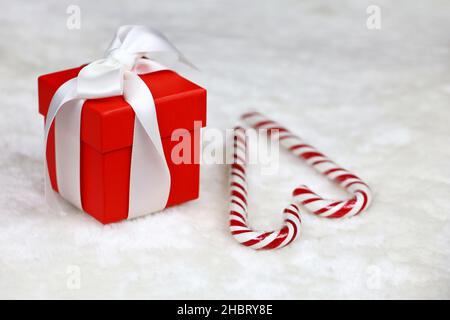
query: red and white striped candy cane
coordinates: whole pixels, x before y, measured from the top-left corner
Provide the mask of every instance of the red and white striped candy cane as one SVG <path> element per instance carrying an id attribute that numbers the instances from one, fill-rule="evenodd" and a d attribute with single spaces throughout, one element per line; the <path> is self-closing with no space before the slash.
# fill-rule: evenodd
<path id="1" fill-rule="evenodd" d="M 283 212 L 284 218 L 284 224 L 282 228 L 278 230 L 269 232 L 255 231 L 248 227 L 247 218 L 247 191 L 246 164 L 247 140 L 245 130 L 241 127 L 234 128 L 234 160 L 231 166 L 231 174 L 230 185 L 231 189 L 230 224 L 230 230 L 235 239 L 243 245 L 256 249 L 274 249 L 283 247 L 291 243 L 300 234 L 301 220 L 298 206 L 294 203 L 290 204 Z"/>
<path id="2" fill-rule="evenodd" d="M 280 142 L 280 144 L 289 150 L 295 155 L 305 160 L 308 164 L 331 180 L 337 183 L 354 196 L 350 199 L 341 201 L 329 200 L 324 199 L 312 191 L 305 185 L 294 190 L 293 194 L 297 203 L 302 205 L 309 211 L 319 216 L 329 218 L 341 218 L 354 216 L 360 213 L 369 206 L 372 200 L 372 194 L 368 185 L 355 175 L 342 168 L 311 146 L 279 124 L 269 119 L 260 113 L 256 112 L 252 112 L 243 115 L 242 119 L 252 127 L 256 129 L 267 129 L 269 134 L 273 130 L 277 131 Z"/>

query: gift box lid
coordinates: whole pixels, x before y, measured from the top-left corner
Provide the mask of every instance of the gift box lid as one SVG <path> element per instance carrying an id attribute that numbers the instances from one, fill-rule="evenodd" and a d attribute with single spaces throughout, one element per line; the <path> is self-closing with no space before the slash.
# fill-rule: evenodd
<path id="1" fill-rule="evenodd" d="M 162 138 L 169 137 L 175 129 L 194 130 L 194 121 L 199 121 L 203 128 L 206 124 L 206 90 L 181 76 L 174 71 L 164 70 L 139 76 L 149 88 L 155 101 L 159 129 Z M 107 152 L 122 148 L 131 146 L 133 141 L 134 117 L 134 112 L 130 105 L 124 100 L 123 96 L 116 96 L 107 98 L 87 100 L 84 104 L 81 116 L 81 140 L 88 144 L 100 152 Z M 44 75 L 38 77 L 39 104 L 39 111 L 42 115 L 46 116 L 52 98 L 57 89 L 65 82 L 77 76 L 83 66 Z"/>

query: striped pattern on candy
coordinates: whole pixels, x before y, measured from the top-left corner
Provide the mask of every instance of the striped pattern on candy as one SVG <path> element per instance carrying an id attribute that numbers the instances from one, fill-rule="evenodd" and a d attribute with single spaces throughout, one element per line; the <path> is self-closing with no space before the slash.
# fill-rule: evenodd
<path id="1" fill-rule="evenodd" d="M 372 200 L 372 194 L 368 185 L 355 175 L 337 165 L 337 164 L 285 128 L 256 111 L 242 115 L 242 119 L 248 124 L 255 129 L 266 129 L 270 133 L 276 130 L 281 145 L 292 152 L 296 156 L 303 159 L 308 164 L 331 180 L 337 183 L 354 196 L 351 199 L 339 201 L 324 199 L 312 191 L 306 186 L 302 186 L 294 190 L 293 194 L 297 203 L 302 205 L 309 211 L 319 216 L 329 218 L 341 218 L 354 216 L 359 214 L 369 206 Z"/>
<path id="2" fill-rule="evenodd" d="M 291 243 L 300 234 L 301 220 L 298 206 L 294 203 L 289 205 L 283 212 L 284 220 L 284 224 L 282 228 L 278 230 L 269 232 L 259 231 L 255 231 L 248 227 L 247 218 L 247 190 L 246 163 L 247 141 L 245 130 L 241 127 L 234 128 L 234 160 L 231 166 L 230 193 L 230 229 L 231 233 L 238 242 L 254 249 L 274 249 L 283 247 Z"/>

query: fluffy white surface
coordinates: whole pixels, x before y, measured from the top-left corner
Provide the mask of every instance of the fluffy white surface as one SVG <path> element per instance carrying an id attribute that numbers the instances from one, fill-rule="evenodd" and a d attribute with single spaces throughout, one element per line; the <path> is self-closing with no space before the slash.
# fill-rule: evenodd
<path id="1" fill-rule="evenodd" d="M 450 298 L 450 146 L 449 1 L 443 1 L 253 1 L 180 1 L 176 2 L 136 1 L 79 1 L 82 17 L 81 30 L 67 30 L 66 1 L 8 1 L 1 0 L 0 27 L 0 81 L 1 105 L 0 113 L 0 298 L 422 298 Z M 256 252 L 238 245 L 227 230 L 227 167 L 223 165 L 202 166 L 201 199 L 143 218 L 104 227 L 80 211 L 62 215 L 49 212 L 43 198 L 42 118 L 37 113 L 36 79 L 38 75 L 78 65 L 101 56 L 117 27 L 123 24 L 147 24 L 161 29 L 202 69 L 202 73 L 184 72 L 188 77 L 208 88 L 208 126 L 221 129 L 230 128 L 244 108 L 257 108 L 283 123 L 335 160 L 368 181 L 374 190 L 375 200 L 370 210 L 360 217 L 343 221 L 328 221 L 304 214 L 304 231 L 300 240 L 280 251 Z M 344 194 L 287 153 L 282 153 L 280 170 L 274 176 L 251 175 L 251 224 L 259 228 L 276 228 L 281 222 L 280 211 L 288 201 L 292 187 L 304 183 L 330 197 Z M 381 6 L 382 30 L 367 30 L 366 9 L 370 3 Z M 67 287 L 71 266 L 79 266 L 81 273 L 81 287 L 77 291 Z"/>

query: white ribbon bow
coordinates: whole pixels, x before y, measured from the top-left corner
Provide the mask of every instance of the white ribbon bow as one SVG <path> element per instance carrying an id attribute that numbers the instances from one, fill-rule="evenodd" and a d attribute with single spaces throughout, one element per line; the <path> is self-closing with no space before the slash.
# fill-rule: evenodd
<path id="1" fill-rule="evenodd" d="M 164 70 L 164 66 L 150 59 L 150 54 L 156 52 L 171 52 L 178 56 L 178 60 L 195 68 L 169 41 L 166 37 L 156 30 L 141 26 L 126 25 L 119 28 L 107 52 L 106 58 L 95 61 L 82 68 L 77 77 L 64 83 L 55 93 L 50 104 L 45 125 L 45 147 L 47 144 L 48 134 L 52 124 L 55 123 L 55 151 L 57 184 L 60 195 L 74 205 L 82 209 L 80 189 L 80 124 L 82 107 L 85 100 L 122 95 L 134 110 L 136 116 L 135 121 L 131 163 L 128 218 L 136 217 L 144 214 L 161 210 L 165 208 L 170 191 L 170 173 L 165 158 L 160 135 L 153 96 L 148 88 L 138 75 Z M 46 165 L 46 197 L 49 204 L 54 204 L 56 195 L 51 189 L 48 168 Z"/>

